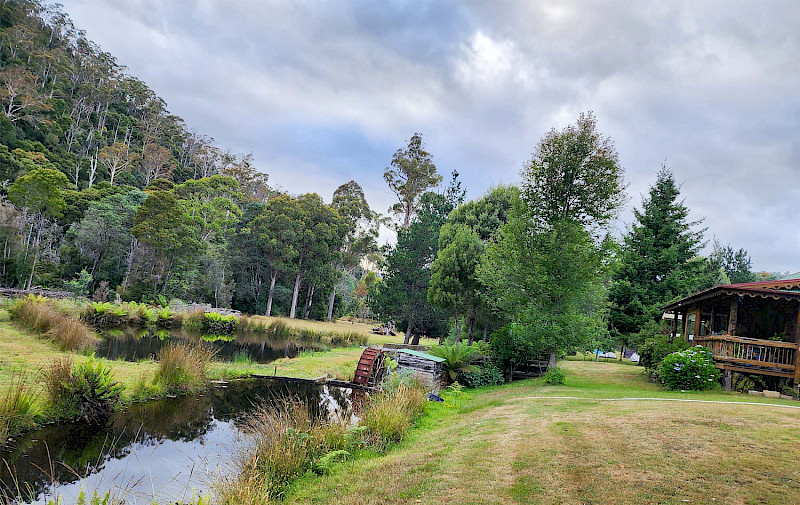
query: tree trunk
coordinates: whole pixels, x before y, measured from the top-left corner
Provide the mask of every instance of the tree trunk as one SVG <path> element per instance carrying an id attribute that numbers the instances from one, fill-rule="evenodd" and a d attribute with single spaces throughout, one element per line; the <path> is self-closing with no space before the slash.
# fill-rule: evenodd
<path id="1" fill-rule="evenodd" d="M 413 328 L 414 319 L 413 318 L 413 311 L 409 316 L 408 320 L 408 324 L 404 339 L 404 344 L 409 344 Z"/>
<path id="2" fill-rule="evenodd" d="M 300 286 L 302 279 L 302 272 L 298 271 L 295 282 L 294 287 L 290 313 L 289 318 L 295 318 L 297 305 Z"/>
<path id="3" fill-rule="evenodd" d="M 460 343 L 461 337 L 460 317 L 456 315 L 455 320 L 455 341 Z"/>
<path id="4" fill-rule="evenodd" d="M 37 247 L 34 252 L 33 262 L 28 280 L 27 282 L 26 289 L 29 290 L 31 289 L 32 281 L 34 274 L 39 254 L 38 247 Z"/>
<path id="5" fill-rule="evenodd" d="M 327 320 L 330 321 L 332 320 L 334 306 L 336 291 L 336 287 L 334 286 L 331 291 L 329 299 L 328 311 L 327 316 Z"/>
<path id="6" fill-rule="evenodd" d="M 271 314 L 274 290 L 276 282 L 277 276 L 277 271 L 271 277 L 267 303 L 267 306 L 265 314 L 268 318 Z"/>
<path id="7" fill-rule="evenodd" d="M 552 351 L 549 356 L 548 369 L 553 368 L 557 367 L 556 366 L 557 355 L 555 351 Z"/>
<path id="8" fill-rule="evenodd" d="M 475 317 L 474 316 L 469 319 L 468 341 L 468 346 L 472 346 L 473 342 L 474 330 L 475 321 Z"/>
<path id="9" fill-rule="evenodd" d="M 485 324 L 483 330 L 483 336 L 482 338 L 483 342 L 487 342 L 488 340 L 488 325 Z"/>
<path id="10" fill-rule="evenodd" d="M 305 307 L 304 312 L 304 319 L 308 319 L 309 317 L 311 306 L 313 302 L 313 298 L 315 289 L 315 285 L 312 284 L 309 288 Z"/>

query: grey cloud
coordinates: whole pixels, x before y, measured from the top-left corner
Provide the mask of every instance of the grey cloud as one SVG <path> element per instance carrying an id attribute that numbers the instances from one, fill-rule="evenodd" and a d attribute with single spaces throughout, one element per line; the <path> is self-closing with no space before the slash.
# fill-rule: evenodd
<path id="1" fill-rule="evenodd" d="M 373 206 L 383 211 L 393 202 L 380 177 L 394 150 L 414 131 L 422 131 L 442 173 L 458 168 L 473 198 L 492 184 L 517 181 L 519 170 L 545 131 L 571 123 L 580 111 L 595 110 L 602 130 L 614 138 L 627 174 L 631 199 L 619 225 L 621 230 L 664 160 L 674 169 L 694 218 L 704 217 L 710 235 L 750 250 L 757 268 L 800 271 L 800 96 L 800 1 L 740 2 L 524 2 L 520 1 L 452 2 L 321 2 L 237 1 L 63 0 L 64 8 L 89 35 L 156 90 L 191 127 L 215 137 L 224 146 L 255 153 L 257 163 L 290 192 L 317 191 L 328 199 L 335 186 L 353 177 L 362 182 Z"/>

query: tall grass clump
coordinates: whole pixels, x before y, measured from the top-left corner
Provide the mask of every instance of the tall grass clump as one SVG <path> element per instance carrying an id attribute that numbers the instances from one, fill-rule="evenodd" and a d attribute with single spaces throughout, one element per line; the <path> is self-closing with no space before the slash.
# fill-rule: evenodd
<path id="1" fill-rule="evenodd" d="M 425 389 L 419 384 L 399 383 L 397 386 L 370 397 L 362 409 L 360 425 L 365 428 L 365 435 L 367 443 L 378 449 L 384 449 L 388 444 L 401 441 L 413 422 L 423 411 L 426 399 Z"/>
<path id="2" fill-rule="evenodd" d="M 222 503 L 228 505 L 247 505 L 271 503 L 283 496 L 293 481 L 316 467 L 319 462 L 333 453 L 340 455 L 347 453 L 351 439 L 348 435 L 348 427 L 341 420 L 330 421 L 314 416 L 308 403 L 300 400 L 285 400 L 275 405 L 262 407 L 249 416 L 244 429 L 254 437 L 255 444 L 252 450 L 243 454 L 239 464 L 239 473 L 230 480 L 220 483 L 218 492 Z M 347 416 L 337 416 L 341 419 Z"/>
<path id="3" fill-rule="evenodd" d="M 32 428 L 35 424 L 35 418 L 38 413 L 35 396 L 28 389 L 24 377 L 20 376 L 16 376 L 12 378 L 11 383 L 4 396 L 0 397 L 0 448 L 11 438 L 22 431 Z"/>
<path id="4" fill-rule="evenodd" d="M 93 357 L 85 361 L 77 363 L 68 358 L 59 359 L 43 370 L 43 380 L 46 392 L 55 411 L 56 417 L 89 422 L 101 422 L 107 420 L 120 403 L 120 396 L 125 387 L 114 379 L 111 369 L 100 360 Z"/>
<path id="5" fill-rule="evenodd" d="M 179 394 L 197 391 L 205 385 L 208 366 L 214 355 L 214 351 L 207 349 L 200 345 L 193 345 L 181 343 L 175 343 L 163 347 L 158 354 L 159 367 L 155 377 L 155 382 L 163 387 L 168 394 Z"/>
<path id="6" fill-rule="evenodd" d="M 67 315 L 57 310 L 46 298 L 30 295 L 15 301 L 9 308 L 12 317 L 22 325 L 31 330 L 39 333 L 55 342 L 64 350 L 85 351 L 95 349 L 99 340 L 93 331 L 82 321 L 73 316 Z"/>

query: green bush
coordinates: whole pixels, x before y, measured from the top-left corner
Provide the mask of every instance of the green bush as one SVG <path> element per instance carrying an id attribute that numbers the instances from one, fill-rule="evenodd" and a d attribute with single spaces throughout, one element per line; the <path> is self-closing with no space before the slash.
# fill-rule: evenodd
<path id="1" fill-rule="evenodd" d="M 239 322 L 238 318 L 234 315 L 224 315 L 213 312 L 204 313 L 203 330 L 205 333 L 218 334 L 232 334 L 236 332 Z"/>
<path id="2" fill-rule="evenodd" d="M 481 350 L 475 347 L 466 345 L 466 343 L 455 342 L 457 343 L 445 343 L 431 347 L 428 353 L 446 360 L 442 363 L 444 376 L 451 381 L 455 381 L 459 374 L 464 373 L 473 372 L 477 369 L 470 364 L 475 358 L 481 354 Z"/>
<path id="3" fill-rule="evenodd" d="M 111 370 L 101 361 L 93 357 L 81 363 L 73 364 L 71 360 L 67 359 L 58 360 L 43 372 L 46 391 L 59 417 L 90 422 L 98 422 L 107 419 L 119 403 L 124 386 L 114 380 Z"/>
<path id="4" fill-rule="evenodd" d="M 497 366 L 490 362 L 483 365 L 476 367 L 476 371 L 460 373 L 458 377 L 458 382 L 468 388 L 475 388 L 488 385 L 495 385 L 504 383 L 504 378 Z"/>
<path id="5" fill-rule="evenodd" d="M 715 368 L 712 352 L 701 346 L 695 346 L 691 348 L 669 354 L 662 360 L 659 370 L 662 383 L 669 389 L 676 390 L 707 390 L 716 386 L 720 377 L 720 372 Z"/>
<path id="6" fill-rule="evenodd" d="M 556 367 L 548 368 L 548 369 L 544 377 L 545 383 L 553 385 L 561 385 L 565 383 L 565 375 L 562 369 Z"/>
<path id="7" fill-rule="evenodd" d="M 639 347 L 638 352 L 640 356 L 640 365 L 644 366 L 647 374 L 655 381 L 660 381 L 660 365 L 664 358 L 669 354 L 680 351 L 689 347 L 689 343 L 681 339 L 677 339 L 670 343 L 668 336 L 659 336 L 661 337 L 647 339 L 644 344 Z"/>

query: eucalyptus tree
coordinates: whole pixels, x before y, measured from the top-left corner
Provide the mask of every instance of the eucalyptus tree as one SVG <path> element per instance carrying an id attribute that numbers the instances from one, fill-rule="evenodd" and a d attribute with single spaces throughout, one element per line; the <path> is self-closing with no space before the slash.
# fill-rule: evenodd
<path id="1" fill-rule="evenodd" d="M 25 287 L 30 290 L 40 253 L 41 239 L 48 220 L 56 218 L 60 216 L 66 204 L 64 199 L 63 192 L 69 182 L 67 178 L 62 172 L 49 168 L 36 168 L 15 180 L 8 191 L 9 200 L 19 208 L 30 213 L 31 217 L 30 232 L 26 241 L 26 251 L 25 256 L 27 261 L 28 251 L 32 249 L 33 255 L 30 271 Z"/>
<path id="2" fill-rule="evenodd" d="M 402 228 L 408 229 L 419 204 L 421 196 L 427 191 L 441 184 L 442 178 L 438 173 L 430 153 L 425 150 L 421 133 L 415 133 L 409 140 L 407 146 L 396 151 L 392 158 L 391 165 L 384 170 L 384 179 L 398 199 L 398 203 L 391 207 L 390 211 L 402 216 Z"/>
<path id="3" fill-rule="evenodd" d="M 331 206 L 340 216 L 345 232 L 339 252 L 334 258 L 333 268 L 334 280 L 329 297 L 327 315 L 327 319 L 331 320 L 333 316 L 337 280 L 346 272 L 352 273 L 366 255 L 377 251 L 377 239 L 380 222 L 380 217 L 370 209 L 360 185 L 352 180 L 336 188 L 334 192 Z"/>
<path id="4" fill-rule="evenodd" d="M 298 298 L 301 286 L 304 280 L 311 280 L 313 285 L 315 280 L 312 275 L 319 263 L 327 264 L 332 262 L 339 253 L 345 228 L 342 220 L 334 209 L 324 203 L 319 195 L 311 193 L 299 196 L 296 200 L 299 221 L 299 225 L 292 239 L 293 246 L 296 253 L 295 263 L 292 267 L 295 277 L 289 318 L 296 318 Z"/>

